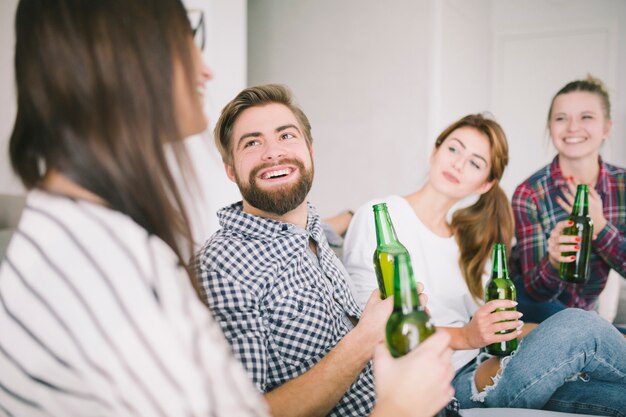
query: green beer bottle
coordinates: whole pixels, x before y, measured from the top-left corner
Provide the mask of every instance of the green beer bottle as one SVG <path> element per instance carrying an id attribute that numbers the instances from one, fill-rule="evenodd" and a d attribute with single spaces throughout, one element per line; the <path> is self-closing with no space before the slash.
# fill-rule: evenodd
<path id="1" fill-rule="evenodd" d="M 571 227 L 566 227 L 563 231 L 563 235 L 577 236 L 581 239 L 579 251 L 565 252 L 561 255 L 568 257 L 575 256 L 575 261 L 566 263 L 562 262 L 560 265 L 560 279 L 567 282 L 574 283 L 583 283 L 587 281 L 589 277 L 589 263 L 591 251 L 591 241 L 593 233 L 593 222 L 589 215 L 588 202 L 588 186 L 584 184 L 577 185 L 576 195 L 572 212 L 568 219 L 574 223 Z"/>
<path id="2" fill-rule="evenodd" d="M 401 252 L 393 255 L 394 266 L 393 271 L 393 285 L 394 307 L 386 325 L 386 340 L 389 351 L 393 357 L 401 357 L 417 347 L 420 343 L 424 341 L 435 332 L 435 328 L 431 322 L 429 315 L 420 303 L 412 268 L 410 257 L 407 252 Z M 441 410 L 433 417 L 445 417 L 445 410 Z"/>
<path id="3" fill-rule="evenodd" d="M 389 214 L 386 203 L 373 204 L 374 215 L 376 230 L 377 246 L 374 252 L 373 259 L 374 267 L 381 296 L 384 299 L 393 293 L 394 259 L 394 255 L 401 253 L 409 254 L 407 249 L 399 242 Z"/>
<path id="4" fill-rule="evenodd" d="M 498 299 L 503 299 L 516 301 L 516 289 L 513 281 L 509 277 L 506 261 L 505 245 L 501 243 L 496 243 L 493 248 L 492 263 L 492 274 L 485 288 L 485 302 Z M 500 356 L 507 356 L 517 349 L 518 342 L 516 338 L 512 340 L 491 344 L 485 347 L 488 354 Z M 514 311 L 515 307 L 506 309 L 496 309 L 496 311 L 501 311 L 505 310 Z M 506 330 L 497 333 L 502 334 L 510 333 L 514 330 Z"/>
<path id="5" fill-rule="evenodd" d="M 399 253 L 393 256 L 394 260 L 393 283 L 394 306 L 386 326 L 386 339 L 389 350 L 393 357 L 401 357 L 416 347 L 436 331 L 431 322 L 428 314 L 420 303 L 409 255 L 405 253 Z"/>

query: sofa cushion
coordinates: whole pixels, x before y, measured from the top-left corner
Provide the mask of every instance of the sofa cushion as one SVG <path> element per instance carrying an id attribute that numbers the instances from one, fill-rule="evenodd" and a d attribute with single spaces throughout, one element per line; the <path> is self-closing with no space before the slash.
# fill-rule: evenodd
<path id="1" fill-rule="evenodd" d="M 558 412 L 538 410 L 511 408 L 475 408 L 473 409 L 461 410 L 461 415 L 464 417 L 572 417 L 581 416 L 578 414 L 564 413 Z"/>

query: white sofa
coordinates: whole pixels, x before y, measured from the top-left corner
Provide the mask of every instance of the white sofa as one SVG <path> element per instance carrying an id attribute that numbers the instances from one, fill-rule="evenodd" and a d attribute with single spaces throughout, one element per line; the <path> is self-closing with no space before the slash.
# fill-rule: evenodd
<path id="1" fill-rule="evenodd" d="M 461 413 L 464 417 L 580 417 L 579 414 L 564 413 L 548 411 L 523 409 L 503 408 L 476 408 L 474 409 L 462 410 Z"/>

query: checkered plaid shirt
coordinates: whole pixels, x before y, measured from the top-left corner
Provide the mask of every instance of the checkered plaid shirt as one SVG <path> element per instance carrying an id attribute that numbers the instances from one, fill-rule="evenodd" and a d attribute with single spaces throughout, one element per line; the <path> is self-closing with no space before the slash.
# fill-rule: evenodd
<path id="1" fill-rule="evenodd" d="M 348 287 L 338 259 L 328 244 L 315 209 L 309 203 L 307 230 L 297 226 L 244 213 L 240 202 L 219 210 L 218 215 L 222 229 L 212 236 L 196 257 L 196 265 L 201 281 L 204 294 L 215 317 L 220 324 L 237 357 L 242 361 L 250 376 L 262 392 L 266 392 L 302 374 L 321 360 L 352 327 L 346 316 L 360 317 L 360 311 Z M 371 360 L 329 415 L 331 416 L 367 416 L 372 409 L 375 401 Z M 308 244 L 311 237 L 317 244 L 319 262 L 313 257 Z"/>
<path id="2" fill-rule="evenodd" d="M 569 307 L 576 307 L 589 310 L 593 308 L 599 295 L 606 283 L 609 270 L 614 269 L 622 275 L 626 277 L 626 170 L 610 165 L 599 159 L 600 169 L 596 189 L 603 201 L 603 211 L 608 223 L 598 234 L 597 238 L 592 242 L 592 247 L 589 282 L 582 284 L 571 284 L 561 281 L 558 277 L 558 270 L 553 267 L 548 260 L 547 241 L 556 223 L 567 218 L 569 214 L 554 200 L 558 196 L 564 198 L 562 190 L 567 186 L 556 156 L 551 164 L 539 170 L 517 188 L 514 194 L 512 204 L 515 217 L 517 243 L 512 252 L 510 261 L 511 275 L 519 281 L 521 279 L 528 293 L 537 300 L 558 300 Z"/>

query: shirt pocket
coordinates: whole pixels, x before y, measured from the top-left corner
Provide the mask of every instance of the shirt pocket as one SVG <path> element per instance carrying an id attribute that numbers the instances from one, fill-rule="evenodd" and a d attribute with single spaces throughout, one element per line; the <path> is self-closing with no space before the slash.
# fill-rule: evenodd
<path id="1" fill-rule="evenodd" d="M 324 290 L 311 287 L 306 287 L 297 290 L 275 304 L 269 318 L 270 330 L 270 339 L 273 350 L 277 353 L 282 361 L 289 366 L 298 367 L 305 365 L 307 368 L 326 354 L 334 345 L 339 336 L 340 317 L 334 314 L 329 297 L 324 297 Z"/>

